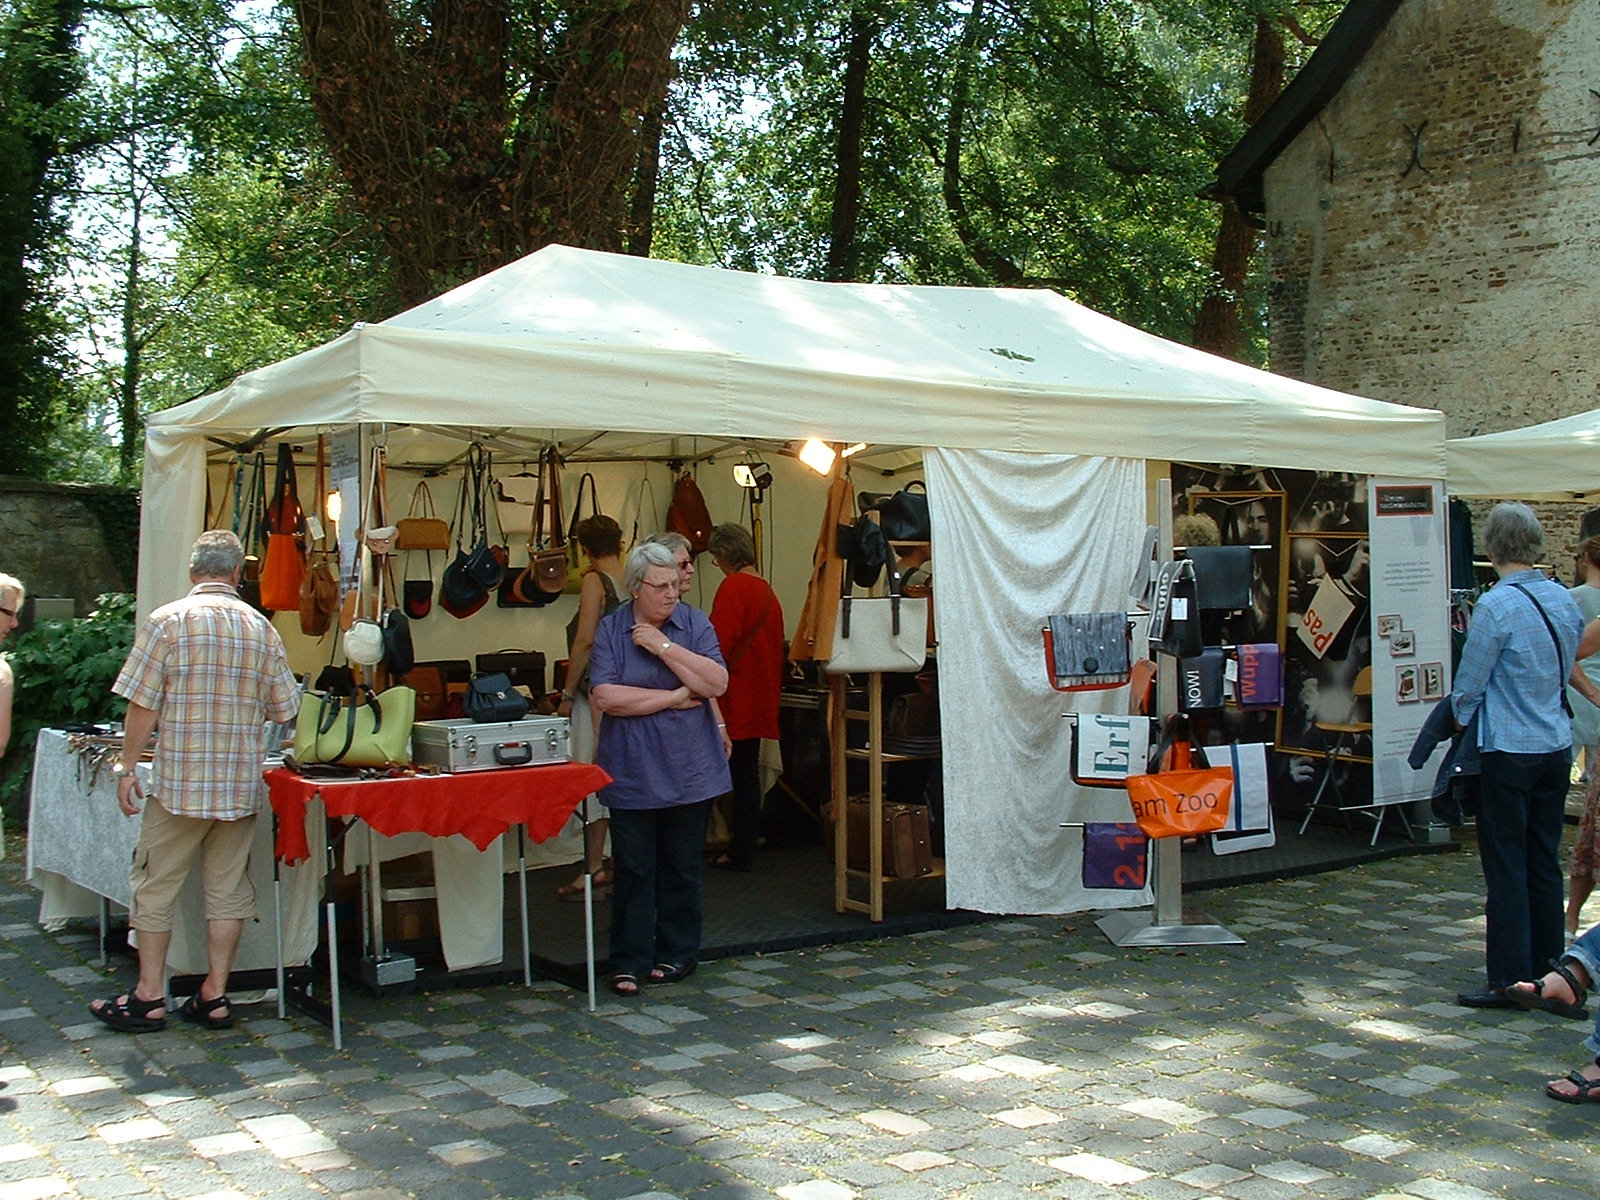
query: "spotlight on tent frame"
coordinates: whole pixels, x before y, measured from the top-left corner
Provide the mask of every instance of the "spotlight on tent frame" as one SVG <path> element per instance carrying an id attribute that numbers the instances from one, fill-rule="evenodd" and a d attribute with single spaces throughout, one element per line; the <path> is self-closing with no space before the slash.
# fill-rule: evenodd
<path id="1" fill-rule="evenodd" d="M 833 448 L 816 438 L 811 438 L 804 443 L 798 452 L 799 460 L 819 475 L 827 476 L 831 473 L 837 454 Z"/>
<path id="2" fill-rule="evenodd" d="M 745 463 L 738 463 L 733 466 L 733 476 L 736 484 L 742 488 L 758 491 L 764 491 L 773 483 L 773 475 L 765 462 L 756 461 Z"/>

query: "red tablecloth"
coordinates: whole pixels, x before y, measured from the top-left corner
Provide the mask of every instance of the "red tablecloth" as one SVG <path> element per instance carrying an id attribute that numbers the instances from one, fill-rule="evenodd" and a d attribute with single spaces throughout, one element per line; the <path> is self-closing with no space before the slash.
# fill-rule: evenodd
<path id="1" fill-rule="evenodd" d="M 576 762 L 486 771 L 374 780 L 333 781 L 308 779 L 282 767 L 265 771 L 271 805 L 278 819 L 276 854 L 282 862 L 294 864 L 310 856 L 305 831 L 306 804 L 319 793 L 328 816 L 356 816 L 386 837 L 414 831 L 440 838 L 460 833 L 481 850 L 514 825 L 525 824 L 533 841 L 543 841 L 558 833 L 584 797 L 611 783 L 611 776 L 593 764 Z"/>

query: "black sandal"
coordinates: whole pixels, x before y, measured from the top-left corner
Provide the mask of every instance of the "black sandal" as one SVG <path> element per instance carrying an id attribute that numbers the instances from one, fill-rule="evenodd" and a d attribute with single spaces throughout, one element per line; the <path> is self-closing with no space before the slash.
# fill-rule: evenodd
<path id="1" fill-rule="evenodd" d="M 1600 1102 L 1600 1078 L 1590 1079 L 1575 1070 L 1566 1075 L 1565 1080 L 1574 1084 L 1577 1090 L 1574 1096 L 1555 1091 L 1553 1083 L 1547 1083 L 1545 1090 L 1548 1097 L 1565 1103 L 1580 1104 Z M 1596 1058 L 1596 1065 L 1600 1067 L 1600 1058 Z"/>
<path id="2" fill-rule="evenodd" d="M 1562 960 L 1551 960 L 1551 967 L 1571 989 L 1574 999 L 1573 1003 L 1543 995 L 1544 979 L 1534 980 L 1529 988 L 1512 985 L 1504 989 L 1505 997 L 1523 1009 L 1545 1011 L 1568 1019 L 1587 1020 L 1590 1015 L 1586 1007 L 1587 993 Z"/>
<path id="3" fill-rule="evenodd" d="M 675 964 L 658 964 L 650 971 L 650 979 L 652 983 L 668 984 L 681 981 L 693 974 L 697 967 L 697 963 L 691 962 L 683 965 Z"/>
<path id="4" fill-rule="evenodd" d="M 166 997 L 149 1000 L 139 999 L 132 990 L 123 997 L 106 997 L 97 1005 L 91 1004 L 88 1009 L 96 1018 L 116 1031 L 133 1033 L 157 1031 L 166 1028 L 166 1016 L 154 1018 L 149 1015 L 153 1010 L 166 1007 Z"/>
<path id="5" fill-rule="evenodd" d="M 624 998 L 633 998 L 639 996 L 641 989 L 639 981 L 635 975 L 627 973 L 619 973 L 612 976 L 610 982 L 610 988 L 617 995 Z"/>
<path id="6" fill-rule="evenodd" d="M 188 998 L 178 1011 L 178 1016 L 186 1022 L 211 1030 L 222 1030 L 231 1028 L 234 1024 L 235 1018 L 230 1001 L 227 996 L 223 995 L 211 1000 L 203 1000 L 198 992 Z M 214 1015 L 218 1008 L 229 1008 L 227 1016 L 218 1016 Z"/>

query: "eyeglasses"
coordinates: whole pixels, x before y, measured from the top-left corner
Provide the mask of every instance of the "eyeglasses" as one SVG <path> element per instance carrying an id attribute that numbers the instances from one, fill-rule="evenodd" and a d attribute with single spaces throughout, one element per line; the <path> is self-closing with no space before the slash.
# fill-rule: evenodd
<path id="1" fill-rule="evenodd" d="M 670 589 L 676 591 L 679 586 L 678 580 L 675 579 L 662 582 L 641 581 L 641 587 L 648 588 L 657 592 L 664 592 Z"/>
<path id="2" fill-rule="evenodd" d="M 692 558 L 685 558 L 687 559 L 677 560 L 676 565 L 680 571 L 687 570 L 692 570 L 694 566 L 694 562 Z"/>

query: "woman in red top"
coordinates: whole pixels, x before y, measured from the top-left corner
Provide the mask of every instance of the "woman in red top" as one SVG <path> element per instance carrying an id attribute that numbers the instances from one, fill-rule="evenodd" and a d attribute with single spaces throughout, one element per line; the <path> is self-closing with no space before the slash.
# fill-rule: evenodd
<path id="1" fill-rule="evenodd" d="M 763 797 L 760 768 L 760 743 L 763 738 L 778 738 L 779 701 L 784 667 L 784 623 L 781 607 L 772 587 L 758 574 L 752 534 L 739 524 L 716 525 L 708 541 L 713 561 L 725 576 L 717 591 L 710 615 L 729 674 L 728 690 L 720 699 L 721 713 L 733 746 L 730 761 L 732 780 L 731 844 L 729 850 L 714 861 L 716 867 L 744 872 L 753 869 Z"/>

